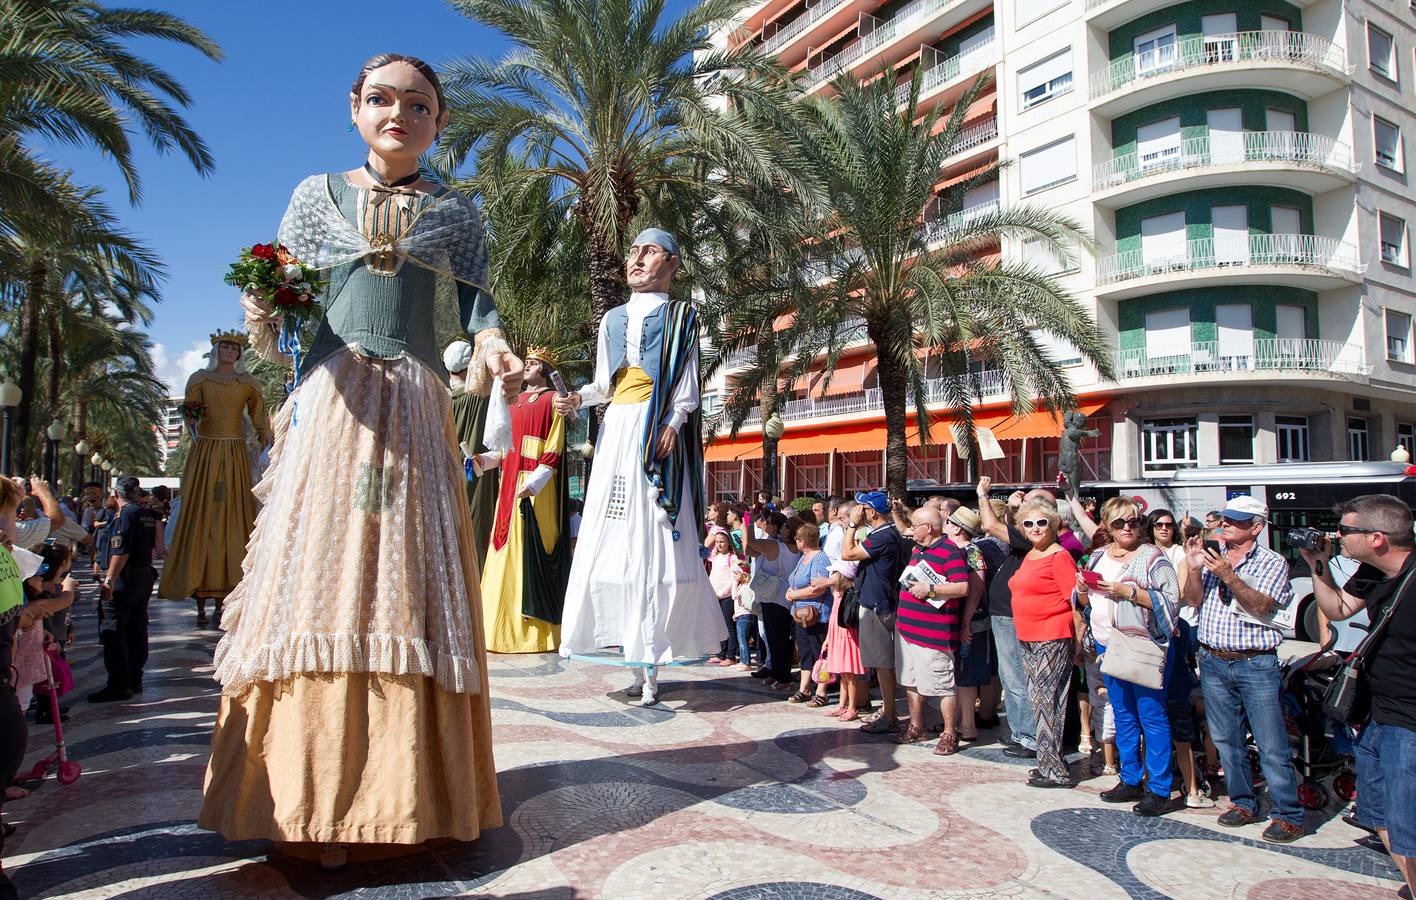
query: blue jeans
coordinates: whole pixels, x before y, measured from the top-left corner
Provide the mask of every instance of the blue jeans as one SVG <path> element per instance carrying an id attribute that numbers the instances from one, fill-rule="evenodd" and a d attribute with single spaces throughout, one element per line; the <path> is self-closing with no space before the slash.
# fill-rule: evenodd
<path id="1" fill-rule="evenodd" d="M 1363 823 L 1375 828 L 1386 829 L 1392 853 L 1399 856 L 1416 857 L 1416 779 L 1411 778 L 1416 769 L 1416 731 L 1396 725 L 1382 725 L 1370 720 L 1360 734 L 1355 750 L 1358 786 L 1358 817 Z"/>
<path id="2" fill-rule="evenodd" d="M 751 665 L 751 653 L 749 639 L 757 632 L 757 617 L 750 615 L 735 617 L 734 622 L 741 663 Z M 762 653 L 758 652 L 759 662 L 764 662 Z"/>
<path id="3" fill-rule="evenodd" d="M 1245 744 L 1245 718 L 1258 746 L 1261 766 L 1273 804 L 1272 817 L 1301 827 L 1304 813 L 1297 798 L 1297 778 L 1281 704 L 1281 683 L 1277 656 L 1272 653 L 1232 661 L 1219 659 L 1200 647 L 1198 657 L 1206 720 L 1226 775 L 1227 791 L 1232 802 L 1254 814 L 1258 813 L 1251 769 Z"/>
<path id="4" fill-rule="evenodd" d="M 1027 695 L 1027 683 L 1022 661 L 1022 651 L 1017 637 L 1013 617 L 991 616 L 991 625 L 997 653 L 999 675 L 1004 688 L 1005 713 L 1013 740 L 1028 749 L 1037 750 L 1035 717 Z"/>
<path id="5" fill-rule="evenodd" d="M 1174 659 L 1173 652 L 1167 660 L 1162 688 L 1154 689 L 1104 675 L 1110 705 L 1113 712 L 1116 745 L 1120 760 L 1120 780 L 1129 786 L 1140 786 L 1144 776 L 1148 790 L 1164 799 L 1169 799 L 1173 787 L 1172 746 L 1165 685 L 1170 680 Z M 1104 648 L 1098 644 L 1099 657 L 1104 660 Z M 1144 742 L 1144 761 L 1141 753 Z"/>

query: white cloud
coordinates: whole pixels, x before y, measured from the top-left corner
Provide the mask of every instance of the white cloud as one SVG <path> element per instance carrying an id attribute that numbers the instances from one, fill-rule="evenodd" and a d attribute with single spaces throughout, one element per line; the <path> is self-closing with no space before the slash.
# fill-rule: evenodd
<path id="1" fill-rule="evenodd" d="M 156 373 L 168 386 L 168 396 L 181 396 L 192 372 L 205 367 L 211 347 L 209 340 L 193 340 L 187 350 L 172 354 L 162 342 L 154 344 L 152 354 Z"/>

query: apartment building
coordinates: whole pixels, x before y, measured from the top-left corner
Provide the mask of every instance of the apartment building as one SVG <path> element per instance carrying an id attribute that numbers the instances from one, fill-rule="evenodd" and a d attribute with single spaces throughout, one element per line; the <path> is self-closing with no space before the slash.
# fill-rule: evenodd
<path id="1" fill-rule="evenodd" d="M 184 396 L 168 398 L 164 403 L 162 420 L 153 425 L 158 448 L 159 469 L 165 469 L 168 459 L 176 450 L 180 442 L 184 427 L 181 409 L 184 402 Z"/>
<path id="2" fill-rule="evenodd" d="M 941 187 L 998 158 L 1014 161 L 998 183 L 971 192 L 960 209 L 927 211 L 933 229 L 996 205 L 1037 204 L 1079 220 L 1095 237 L 1095 248 L 1066 263 L 1034 245 L 1002 246 L 999 252 L 1044 266 L 1092 309 L 1114 352 L 1115 381 L 1103 381 L 1065 345 L 1049 349 L 1068 370 L 1082 410 L 1101 434 L 1084 452 L 1084 474 L 1093 479 L 1161 478 L 1179 468 L 1230 463 L 1384 459 L 1400 444 L 1416 457 L 1416 293 L 1409 231 L 1416 218 L 1404 141 L 1416 132 L 1416 4 L 1407 0 L 1010 0 L 767 0 L 750 8 L 725 42 L 758 41 L 822 92 L 840 71 L 907 81 L 914 64 L 924 68 L 922 104 L 949 106 L 983 72 L 992 84 L 966 114 L 969 135 L 941 174 Z M 844 492 L 883 482 L 884 417 L 867 347 L 841 361 L 824 397 L 815 377 L 796 384 L 784 415 L 779 483 L 786 493 Z M 999 483 L 1049 480 L 1055 473 L 1059 424 L 1045 412 L 1016 418 L 987 370 L 975 417 L 998 437 L 1006 456 L 983 466 Z M 717 495 L 747 493 L 761 485 L 760 422 L 751 422 L 737 440 L 716 442 L 708 451 L 710 491 Z M 962 481 L 965 469 L 946 434 L 934 447 L 911 447 L 910 477 Z M 704 394 L 711 411 L 725 386 L 718 384 Z"/>

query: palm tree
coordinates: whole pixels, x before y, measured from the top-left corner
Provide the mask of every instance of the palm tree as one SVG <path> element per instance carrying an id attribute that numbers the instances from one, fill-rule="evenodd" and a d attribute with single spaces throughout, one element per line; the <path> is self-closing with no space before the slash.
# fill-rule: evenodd
<path id="1" fill-rule="evenodd" d="M 649 220 L 686 235 L 688 219 L 704 207 L 734 203 L 721 185 L 740 180 L 782 184 L 803 195 L 814 192 L 813 183 L 785 162 L 798 152 L 782 136 L 801 132 L 781 125 L 796 107 L 787 101 L 793 90 L 774 61 L 754 48 L 735 51 L 712 48 L 710 35 L 730 25 L 749 0 L 703 0 L 673 22 L 663 22 L 664 0 L 450 0 L 460 12 L 507 35 L 514 47 L 499 60 L 465 59 L 447 66 L 445 81 L 451 116 L 438 153 L 438 166 L 448 173 L 474 153 L 505 186 L 538 182 L 544 195 L 570 207 L 586 235 L 592 324 L 623 300 L 625 240 L 632 224 Z M 747 207 L 731 210 L 739 221 L 754 221 L 755 211 Z"/>
<path id="2" fill-rule="evenodd" d="M 591 325 L 587 246 L 580 220 L 570 214 L 568 199 L 551 196 L 548 181 L 515 178 L 525 165 L 513 160 L 500 166 L 478 165 L 479 175 L 458 187 L 482 198 L 487 224 L 490 278 L 505 336 L 515 352 L 522 355 L 530 346 L 546 346 L 557 356 L 564 376 L 588 375 L 593 362 L 594 331 Z M 514 173 L 509 178 L 493 172 Z"/>
<path id="3" fill-rule="evenodd" d="M 178 16 L 151 10 L 106 7 L 95 0 L 0 0 L 0 221 L 11 211 L 26 207 L 13 202 L 25 198 L 32 204 L 43 180 L 35 171 L 42 168 L 25 139 L 33 134 L 52 144 L 88 146 L 113 159 L 123 173 L 133 203 L 140 201 L 141 185 L 128 132 L 135 121 L 158 152 L 180 151 L 201 174 L 213 170 L 212 154 L 178 110 L 191 105 L 190 93 L 167 72 L 130 52 L 123 44 L 130 37 L 153 37 L 190 47 L 219 62 L 223 52 L 210 37 Z"/>
<path id="4" fill-rule="evenodd" d="M 1048 409 L 1068 408 L 1075 402 L 1064 372 L 1050 361 L 1035 332 L 1070 342 L 1104 379 L 1113 374 L 1107 350 L 1088 311 L 1052 279 L 1034 267 L 995 257 L 1000 240 L 1039 240 L 1065 259 L 1084 237 L 1078 224 L 1035 205 L 1018 205 L 952 222 L 947 217 L 923 224 L 931 211 L 957 209 L 968 190 L 997 178 L 1002 164 L 992 164 L 941 192 L 937 187 L 943 166 L 958 145 L 965 114 L 985 83 L 981 77 L 948 113 L 918 110 L 920 74 L 915 70 L 905 110 L 901 114 L 893 80 L 884 76 L 864 85 L 847 73 L 834 82 L 836 97 L 811 99 L 817 167 L 829 179 L 829 206 L 811 275 L 826 276 L 824 284 L 811 286 L 795 305 L 802 326 L 819 332 L 800 352 L 835 351 L 852 322 L 860 322 L 875 350 L 887 432 L 886 481 L 892 495 L 904 496 L 907 476 L 907 406 L 912 395 L 921 444 L 931 439 L 925 368 L 937 371 L 934 391 L 972 444 L 974 403 L 981 392 L 978 362 L 1002 371 L 1015 413 L 1028 413 L 1039 399 Z"/>

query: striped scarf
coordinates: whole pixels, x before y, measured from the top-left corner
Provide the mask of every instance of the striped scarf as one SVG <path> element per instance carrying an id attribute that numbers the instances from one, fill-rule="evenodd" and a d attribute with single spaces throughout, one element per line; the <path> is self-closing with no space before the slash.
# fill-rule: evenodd
<path id="1" fill-rule="evenodd" d="M 659 489 L 658 503 L 675 526 L 684 503 L 683 488 L 686 475 L 695 511 L 701 511 L 704 491 L 700 409 L 694 409 L 680 430 L 674 451 L 664 460 L 657 459 L 658 436 L 663 424 L 669 417 L 676 388 L 684 377 L 699 377 L 699 352 L 697 314 L 692 304 L 673 300 L 664 316 L 664 332 L 660 350 L 659 375 L 653 386 L 650 402 L 650 415 L 646 418 L 642 440 L 642 466 L 651 483 Z M 703 522 L 695 522 L 695 530 L 701 543 Z"/>

